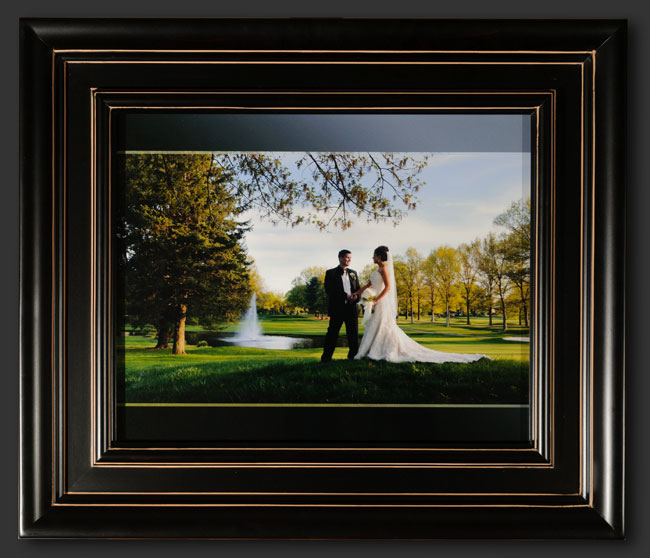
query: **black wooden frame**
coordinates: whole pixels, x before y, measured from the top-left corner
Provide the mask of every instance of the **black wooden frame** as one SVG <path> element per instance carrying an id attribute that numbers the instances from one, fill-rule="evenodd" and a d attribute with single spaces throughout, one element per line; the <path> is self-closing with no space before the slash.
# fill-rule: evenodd
<path id="1" fill-rule="evenodd" d="M 626 25 L 624 21 L 349 20 L 26 20 L 21 21 L 21 258 L 20 262 L 21 454 L 20 537 L 227 538 L 619 538 L 623 536 L 624 342 L 624 234 Z M 236 440 L 199 447 L 114 447 L 111 431 L 110 238 L 111 112 L 119 107 L 202 106 L 251 110 L 376 110 L 434 111 L 440 109 L 499 111 L 530 109 L 538 118 L 538 180 L 534 347 L 534 425 L 531 444 L 516 446 L 408 443 L 377 444 L 307 443 L 238 444 Z"/>

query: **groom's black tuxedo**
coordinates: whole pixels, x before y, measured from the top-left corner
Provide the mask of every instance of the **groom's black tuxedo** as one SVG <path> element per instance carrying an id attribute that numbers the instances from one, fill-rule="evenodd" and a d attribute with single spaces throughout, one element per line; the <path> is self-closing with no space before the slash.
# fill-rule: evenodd
<path id="1" fill-rule="evenodd" d="M 353 358 L 358 350 L 358 317 L 357 302 L 347 300 L 343 284 L 343 277 L 346 272 L 350 282 L 350 292 L 358 291 L 360 287 L 357 273 L 351 269 L 344 270 L 339 266 L 326 271 L 324 286 L 329 301 L 328 310 L 330 320 L 326 336 L 324 349 L 321 361 L 327 361 L 331 360 L 341 326 L 345 321 L 349 349 L 347 358 Z"/>

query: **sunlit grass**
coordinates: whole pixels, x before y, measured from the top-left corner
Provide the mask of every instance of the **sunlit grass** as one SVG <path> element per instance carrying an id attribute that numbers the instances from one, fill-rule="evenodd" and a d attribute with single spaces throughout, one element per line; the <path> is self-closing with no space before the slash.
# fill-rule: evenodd
<path id="1" fill-rule="evenodd" d="M 485 359 L 469 364 L 388 363 L 363 360 L 356 361 L 338 360 L 324 365 L 312 358 L 272 359 L 268 361 L 240 358 L 188 362 L 181 366 L 168 363 L 151 368 L 132 369 L 127 372 L 127 402 L 170 403 L 196 402 L 219 403 L 329 403 L 391 404 L 408 403 L 414 404 L 451 403 L 526 403 L 528 390 L 528 366 L 516 361 L 492 361 Z"/>
<path id="2" fill-rule="evenodd" d="M 187 355 L 175 356 L 168 350 L 154 350 L 155 337 L 127 336 L 118 340 L 118 351 L 123 351 L 127 402 L 207 402 L 266 403 L 270 402 L 319 403 L 521 403 L 527 401 L 529 344 L 503 340 L 509 336 L 526 336 L 529 331 L 513 323 L 507 333 L 500 332 L 500 324 L 489 327 L 487 318 L 473 318 L 469 327 L 463 318 L 454 318 L 450 328 L 445 327 L 444 320 L 402 321 L 398 323 L 413 339 L 424 346 L 443 352 L 478 353 L 487 355 L 493 360 L 483 359 L 469 364 L 393 363 L 366 361 L 347 361 L 347 348 L 336 348 L 333 362 L 326 365 L 320 363 L 321 348 L 282 350 L 236 347 L 186 347 Z M 264 334 L 304 336 L 324 336 L 329 322 L 308 316 L 269 316 L 262 320 Z"/>

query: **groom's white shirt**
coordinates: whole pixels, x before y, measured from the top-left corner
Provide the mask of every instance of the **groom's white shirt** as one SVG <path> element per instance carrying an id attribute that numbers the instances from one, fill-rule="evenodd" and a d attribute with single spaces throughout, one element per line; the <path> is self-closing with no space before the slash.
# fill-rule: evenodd
<path id="1" fill-rule="evenodd" d="M 344 273 L 341 275 L 344 292 L 348 295 L 352 294 L 350 281 L 349 274 L 344 269 Z"/>

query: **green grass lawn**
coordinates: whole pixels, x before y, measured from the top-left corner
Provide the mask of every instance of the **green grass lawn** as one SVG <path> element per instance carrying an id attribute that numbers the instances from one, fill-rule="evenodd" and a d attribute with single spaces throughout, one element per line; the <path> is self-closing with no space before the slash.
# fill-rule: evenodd
<path id="1" fill-rule="evenodd" d="M 445 327 L 444 320 L 400 321 L 399 325 L 414 339 L 425 346 L 441 351 L 486 354 L 492 358 L 466 364 L 394 363 L 346 360 L 347 348 L 337 348 L 332 362 L 324 365 L 319 362 L 322 348 L 275 350 L 237 347 L 199 347 L 187 345 L 187 355 L 173 356 L 170 350 L 153 350 L 156 338 L 137 336 L 122 337 L 124 354 L 127 403 L 346 403 L 369 404 L 410 403 L 526 403 L 528 395 L 528 343 L 505 341 L 503 337 L 528 335 L 528 330 L 509 323 L 510 330 L 505 335 L 497 325 L 489 328 L 487 318 L 472 318 L 472 325 L 466 326 L 464 318 L 453 318 L 450 328 Z M 324 335 L 329 321 L 306 316 L 266 316 L 261 319 L 264 334 L 304 336 Z M 233 332 L 234 325 L 223 330 Z"/>

